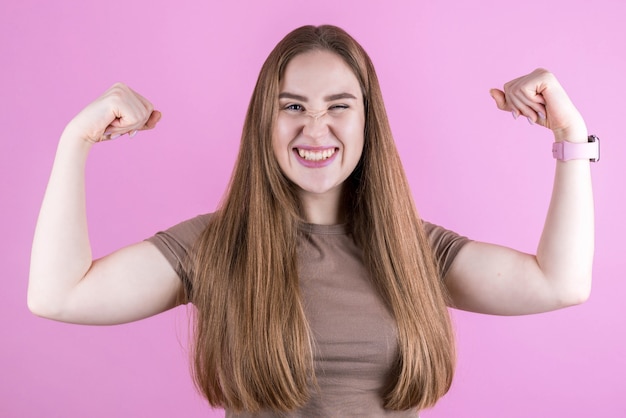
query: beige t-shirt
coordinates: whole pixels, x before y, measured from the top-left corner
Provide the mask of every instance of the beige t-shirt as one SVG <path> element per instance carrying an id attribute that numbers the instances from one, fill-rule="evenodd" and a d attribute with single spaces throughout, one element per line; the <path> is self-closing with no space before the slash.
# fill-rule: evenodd
<path id="1" fill-rule="evenodd" d="M 314 340 L 314 356 L 315 372 L 319 389 L 311 393 L 311 400 L 301 409 L 282 416 L 293 417 L 418 417 L 418 411 L 390 411 L 383 409 L 381 391 L 397 352 L 395 321 L 369 280 L 369 275 L 363 263 L 362 254 L 344 225 L 324 225 L 302 224 L 297 252 L 300 283 L 305 312 Z M 210 216 L 206 214 L 190 219 L 148 239 L 161 250 L 189 288 L 190 282 L 181 266 L 181 262 L 206 225 Z M 460 249 L 468 239 L 438 226 L 425 222 L 425 227 L 443 277 Z M 269 417 L 278 416 L 271 412 L 256 414 L 226 412 L 226 417 Z"/>

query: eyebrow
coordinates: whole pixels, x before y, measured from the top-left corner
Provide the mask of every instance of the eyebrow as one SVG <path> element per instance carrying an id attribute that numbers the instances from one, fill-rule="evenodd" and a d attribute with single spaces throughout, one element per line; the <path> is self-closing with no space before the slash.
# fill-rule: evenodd
<path id="1" fill-rule="evenodd" d="M 337 100 L 346 99 L 352 99 L 356 100 L 357 98 L 352 94 L 345 92 L 343 93 L 333 94 L 324 97 L 324 100 L 328 102 Z M 309 100 L 304 96 L 303 96 L 287 92 L 283 92 L 279 94 L 279 100 L 284 98 L 296 100 L 306 102 Z"/>

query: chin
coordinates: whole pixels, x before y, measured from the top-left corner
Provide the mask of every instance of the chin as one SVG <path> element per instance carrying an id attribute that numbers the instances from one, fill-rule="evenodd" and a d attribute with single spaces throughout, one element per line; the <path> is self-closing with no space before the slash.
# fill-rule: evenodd
<path id="1" fill-rule="evenodd" d="M 335 183 L 331 184 L 302 184 L 296 183 L 301 193 L 312 195 L 332 195 L 334 196 L 339 194 L 341 187 L 341 182 L 339 185 Z"/>

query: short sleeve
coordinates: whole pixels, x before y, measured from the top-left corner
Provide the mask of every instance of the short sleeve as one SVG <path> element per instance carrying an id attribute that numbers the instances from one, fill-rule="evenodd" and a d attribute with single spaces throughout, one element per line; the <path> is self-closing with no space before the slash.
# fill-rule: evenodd
<path id="1" fill-rule="evenodd" d="M 158 250 L 162 253 L 177 273 L 183 282 L 187 295 L 190 295 L 191 287 L 191 279 L 188 273 L 185 269 L 185 261 L 193 246 L 208 224 L 211 214 L 203 214 L 182 222 L 163 231 L 158 232 L 153 236 L 145 240 L 150 242 L 156 246 Z"/>
<path id="2" fill-rule="evenodd" d="M 431 223 L 424 221 L 424 227 L 436 261 L 440 271 L 440 277 L 444 279 L 453 261 L 460 250 L 466 243 L 471 242 L 468 238 L 460 235 L 452 231 Z"/>

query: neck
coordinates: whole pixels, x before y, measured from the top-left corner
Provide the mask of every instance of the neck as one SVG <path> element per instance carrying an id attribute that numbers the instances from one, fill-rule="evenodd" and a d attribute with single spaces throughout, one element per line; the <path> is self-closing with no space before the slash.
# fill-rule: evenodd
<path id="1" fill-rule="evenodd" d="M 319 194 L 302 191 L 299 194 L 305 217 L 308 223 L 323 225 L 333 225 L 341 223 L 345 221 L 345 216 L 341 188 L 335 190 L 329 191 L 323 194 Z"/>

